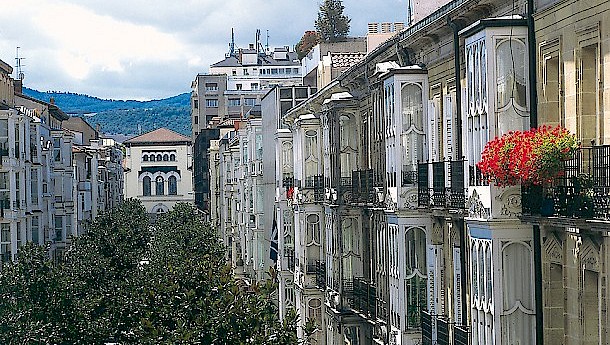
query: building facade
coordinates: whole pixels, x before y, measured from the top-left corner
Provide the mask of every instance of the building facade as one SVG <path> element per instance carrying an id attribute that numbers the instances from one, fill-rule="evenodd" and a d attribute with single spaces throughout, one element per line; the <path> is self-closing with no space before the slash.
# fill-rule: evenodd
<path id="1" fill-rule="evenodd" d="M 124 195 L 128 198 L 137 198 L 142 201 L 149 215 L 153 216 L 167 212 L 178 202 L 185 202 L 194 203 L 194 198 L 192 184 L 192 144 L 190 138 L 184 136 L 165 128 L 161 128 L 132 138 L 124 142 L 126 149 L 125 162 Z"/>
<path id="2" fill-rule="evenodd" d="M 608 16 L 610 8 L 606 2 L 544 1 L 505 3 L 493 0 L 464 0 L 445 3 L 386 40 L 359 61 L 332 78 L 307 99 L 295 103 L 285 112 L 273 105 L 273 91 L 263 98 L 261 110 L 263 133 L 263 184 L 274 190 L 274 208 L 265 207 L 262 214 L 264 227 L 270 229 L 269 242 L 271 253 L 277 233 L 280 313 L 285 316 L 288 308 L 296 309 L 302 324 L 311 319 L 318 325 L 309 344 L 607 344 L 610 319 L 607 313 L 608 235 L 610 228 L 608 208 L 609 189 L 608 110 Z M 476 166 L 488 141 L 507 133 L 544 125 L 560 125 L 575 134 L 581 146 L 572 158 L 563 163 L 564 175 L 543 188 L 527 186 L 498 187 L 483 176 Z M 247 182 L 239 182 L 245 168 L 242 148 L 253 139 L 247 130 L 256 130 L 255 122 L 224 138 L 226 163 L 215 165 L 215 176 L 226 176 L 234 185 L 220 202 L 234 205 L 218 211 L 240 233 L 240 223 L 248 222 L 241 205 L 252 200 Z M 237 266 L 249 260 L 252 246 L 260 246 L 253 236 L 240 236 L 231 255 Z M 265 206 L 272 199 L 264 193 Z"/>

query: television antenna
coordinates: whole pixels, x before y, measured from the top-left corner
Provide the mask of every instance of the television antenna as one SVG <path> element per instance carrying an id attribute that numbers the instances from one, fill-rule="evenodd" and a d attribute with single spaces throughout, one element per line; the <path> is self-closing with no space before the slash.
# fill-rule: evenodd
<path id="1" fill-rule="evenodd" d="M 22 68 L 26 65 L 22 65 L 22 60 L 26 59 L 25 58 L 19 56 L 19 52 L 20 48 L 18 45 L 16 48 L 16 59 L 15 57 L 16 63 L 15 67 L 16 79 L 19 80 L 23 80 L 24 78 L 24 73 Z"/>

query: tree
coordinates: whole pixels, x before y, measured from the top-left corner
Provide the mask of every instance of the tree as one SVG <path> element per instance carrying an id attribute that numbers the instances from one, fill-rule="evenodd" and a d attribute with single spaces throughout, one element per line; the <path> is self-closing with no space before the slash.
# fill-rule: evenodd
<path id="1" fill-rule="evenodd" d="M 300 343 L 296 336 L 297 314 L 292 312 L 281 322 L 275 300 L 277 289 L 277 277 L 272 269 L 266 282 L 250 284 L 235 278 L 224 257 L 225 249 L 217 238 L 214 230 L 201 220 L 193 206 L 181 203 L 151 226 L 139 201 L 127 200 L 116 209 L 98 216 L 90 225 L 87 233 L 75 239 L 63 262 L 56 263 L 48 259 L 48 249 L 29 243 L 19 249 L 17 262 L 4 264 L 0 272 L 0 344 L 28 343 L 45 344 L 102 344 L 107 342 L 126 344 L 232 344 L 289 345 Z M 309 324 L 303 332 L 311 335 L 313 325 Z"/>
<path id="2" fill-rule="evenodd" d="M 320 35 L 323 40 L 333 42 L 346 37 L 349 32 L 351 19 L 343 14 L 344 8 L 341 0 L 324 0 L 324 3 L 320 5 L 320 7 L 317 20 L 315 22 L 315 26 Z"/>
<path id="3" fill-rule="evenodd" d="M 320 42 L 321 38 L 319 32 L 308 30 L 310 31 L 306 31 L 300 40 L 297 44 L 295 48 L 297 55 L 300 61 L 304 57 L 310 52 L 312 48 Z"/>

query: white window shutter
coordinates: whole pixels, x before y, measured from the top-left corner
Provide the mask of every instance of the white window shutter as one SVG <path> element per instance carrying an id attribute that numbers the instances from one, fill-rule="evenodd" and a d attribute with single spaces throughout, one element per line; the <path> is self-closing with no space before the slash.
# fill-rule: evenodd
<path id="1" fill-rule="evenodd" d="M 455 147 L 455 143 L 453 129 L 454 123 L 453 104 L 454 104 L 452 95 L 450 94 L 444 96 L 444 112 L 443 116 L 444 120 L 444 128 L 443 132 L 445 137 L 444 157 L 448 160 L 452 160 L 456 158 L 454 153 Z"/>
<path id="2" fill-rule="evenodd" d="M 431 157 L 430 157 L 432 161 L 438 161 L 438 152 L 439 144 L 437 134 L 437 127 L 436 108 L 435 104 L 433 100 L 428 100 L 428 117 L 430 125 L 428 129 L 429 135 L 429 140 L 431 144 Z"/>
<path id="3" fill-rule="evenodd" d="M 454 246 L 453 251 L 453 256 L 454 290 L 454 320 L 456 324 L 462 324 L 462 285 L 461 287 L 462 280 L 462 276 L 460 260 L 460 248 Z"/>

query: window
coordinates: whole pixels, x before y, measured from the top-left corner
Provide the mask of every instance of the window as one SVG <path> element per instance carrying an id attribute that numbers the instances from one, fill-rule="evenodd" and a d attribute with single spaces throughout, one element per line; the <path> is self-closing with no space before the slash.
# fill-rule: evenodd
<path id="1" fill-rule="evenodd" d="M 235 76 L 237 75 L 237 71 L 235 70 L 236 69 L 232 70 L 232 75 Z"/>
<path id="2" fill-rule="evenodd" d="M 206 107 L 209 108 L 217 108 L 218 106 L 218 100 L 216 99 L 206 99 Z"/>
<path id="3" fill-rule="evenodd" d="M 150 161 L 153 162 L 155 161 L 155 156 L 156 155 L 152 154 L 150 156 Z"/>
<path id="4" fill-rule="evenodd" d="M 405 281 L 407 320 L 407 328 L 411 329 L 420 327 L 421 322 L 420 317 L 420 310 L 427 307 L 427 297 L 426 293 L 427 281 L 426 254 L 426 241 L 424 229 L 416 227 L 407 229 L 405 241 L 406 261 L 406 277 Z"/>
<path id="5" fill-rule="evenodd" d="M 526 93 L 527 73 L 526 69 L 527 63 L 526 45 L 523 39 L 506 39 L 498 42 L 496 48 L 496 82 L 497 86 L 496 97 L 497 101 L 496 106 L 498 113 L 498 123 L 499 131 L 496 135 L 501 135 L 507 133 L 512 130 L 521 130 L 529 127 L 529 117 L 527 113 L 527 91 Z M 475 56 L 475 64 L 483 61 L 481 57 Z M 478 87 L 475 91 L 475 99 L 480 98 Z M 481 69 L 486 68 L 481 62 Z M 486 78 L 484 74 L 479 78 Z"/>
<path id="6" fill-rule="evenodd" d="M 9 223 L 0 223 L 0 247 L 1 261 L 5 262 L 11 260 L 11 232 Z"/>
<path id="7" fill-rule="evenodd" d="M 198 109 L 198 100 L 193 100 L 193 107 L 196 109 Z"/>
<path id="8" fill-rule="evenodd" d="M 38 244 L 39 244 L 39 217 L 37 216 L 32 216 L 31 223 L 31 238 L 33 243 Z"/>
<path id="9" fill-rule="evenodd" d="M 277 75 L 278 73 L 278 69 L 276 68 L 271 68 L 271 74 L 273 75 Z"/>
<path id="10" fill-rule="evenodd" d="M 161 154 L 157 154 L 156 156 L 156 160 L 158 161 L 162 161 L 163 159 Z"/>
<path id="11" fill-rule="evenodd" d="M 424 139 L 425 141 L 423 122 L 423 92 L 420 84 L 409 84 L 403 86 L 401 91 L 402 105 L 402 129 L 401 138 L 403 158 L 403 165 L 402 170 L 405 177 L 416 172 L 418 161 L 424 161 Z M 411 181 L 415 179 L 403 178 L 403 183 Z"/>
<path id="12" fill-rule="evenodd" d="M 236 90 L 242 90 L 243 88 L 242 84 L 236 84 Z"/>
<path id="13" fill-rule="evenodd" d="M 164 195 L 164 179 L 160 176 L 156 178 L 156 195 Z"/>
<path id="14" fill-rule="evenodd" d="M 208 91 L 216 91 L 218 90 L 218 86 L 217 83 L 206 83 L 205 86 L 205 90 Z"/>
<path id="15" fill-rule="evenodd" d="M 194 124 L 198 124 L 199 120 L 198 122 L 198 116 L 194 116 Z"/>
<path id="16" fill-rule="evenodd" d="M 287 99 L 291 100 L 292 98 L 292 89 L 290 88 L 281 88 L 280 91 L 280 99 Z"/>
<path id="17" fill-rule="evenodd" d="M 163 157 L 163 161 L 169 161 L 169 155 L 168 154 L 164 154 Z"/>
<path id="18" fill-rule="evenodd" d="M 146 175 L 143 179 L 143 195 L 146 196 L 150 196 L 151 194 L 151 178 L 147 176 Z"/>
<path id="19" fill-rule="evenodd" d="M 33 206 L 37 206 L 39 201 L 38 196 L 38 170 L 36 169 L 32 169 L 31 172 L 31 185 L 30 189 L 31 195 L 31 202 Z"/>
<path id="20" fill-rule="evenodd" d="M 172 153 L 171 155 L 170 153 L 170 161 L 176 161 L 176 155 Z"/>
<path id="21" fill-rule="evenodd" d="M 304 99 L 308 98 L 308 92 L 307 88 L 295 88 L 295 98 L 300 99 Z"/>
<path id="22" fill-rule="evenodd" d="M 63 239 L 63 216 L 55 216 L 54 221 L 55 238 L 53 239 L 56 241 L 62 241 Z"/>
<path id="23" fill-rule="evenodd" d="M 149 161 L 149 157 L 146 153 L 145 156 L 144 154 L 142 158 L 143 160 L 144 161 Z"/>
<path id="24" fill-rule="evenodd" d="M 228 102 L 228 106 L 231 107 L 240 106 L 241 104 L 241 103 L 240 99 L 229 99 Z"/>
<path id="25" fill-rule="evenodd" d="M 251 85 L 251 89 L 254 90 L 259 90 L 259 84 L 257 83 L 252 83 Z"/>
<path id="26" fill-rule="evenodd" d="M 177 195 L 177 178 L 174 176 L 170 176 L 168 179 L 168 194 L 171 195 Z"/>
<path id="27" fill-rule="evenodd" d="M 244 103 L 247 106 L 254 106 L 256 102 L 256 99 L 254 98 L 245 98 Z"/>
<path id="28" fill-rule="evenodd" d="M 245 75 L 249 75 L 249 72 L 247 68 L 244 68 L 243 71 L 244 76 Z"/>
<path id="29" fill-rule="evenodd" d="M 53 149 L 54 161 L 58 162 L 59 161 L 61 160 L 61 139 L 59 138 L 53 138 Z"/>

